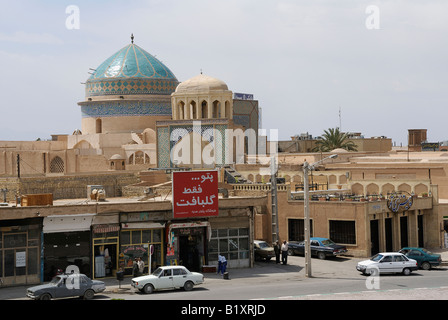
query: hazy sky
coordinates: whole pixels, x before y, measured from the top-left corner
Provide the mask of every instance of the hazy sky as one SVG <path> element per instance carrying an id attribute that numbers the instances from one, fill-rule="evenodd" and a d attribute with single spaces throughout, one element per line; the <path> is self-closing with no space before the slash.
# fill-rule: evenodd
<path id="1" fill-rule="evenodd" d="M 325 129 L 341 126 L 342 131 L 361 132 L 365 137 L 386 136 L 398 145 L 407 145 L 407 129 L 428 129 L 428 140 L 432 142 L 448 140 L 446 127 L 448 99 L 447 67 L 448 51 L 448 0 L 386 0 L 382 1 L 346 0 L 170 0 L 136 1 L 3 1 L 0 16 L 0 106 L 0 140 L 22 140 L 49 139 L 51 134 L 70 134 L 81 125 L 81 112 L 77 102 L 84 100 L 84 82 L 89 78 L 89 68 L 96 68 L 107 58 L 130 42 L 130 34 L 134 33 L 135 43 L 165 63 L 181 82 L 195 76 L 202 70 L 205 74 L 223 80 L 233 92 L 253 93 L 263 111 L 262 124 L 265 129 L 278 129 L 280 139 L 285 140 L 296 134 L 306 133 L 319 137 Z M 79 8 L 79 28 L 67 29 L 67 20 L 73 24 L 73 11 L 65 13 L 70 4 Z"/>

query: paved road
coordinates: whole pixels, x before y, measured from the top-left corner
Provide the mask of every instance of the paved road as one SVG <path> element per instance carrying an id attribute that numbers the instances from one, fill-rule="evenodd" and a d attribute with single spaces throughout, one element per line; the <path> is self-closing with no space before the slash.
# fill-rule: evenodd
<path id="1" fill-rule="evenodd" d="M 442 267 L 428 271 L 413 272 L 410 276 L 394 275 L 387 275 L 379 277 L 379 282 L 372 283 L 368 277 L 360 274 L 355 268 L 357 262 L 362 259 L 350 258 L 341 258 L 325 260 L 312 259 L 313 278 L 306 278 L 303 270 L 304 258 L 299 256 L 289 257 L 288 265 L 278 265 L 273 261 L 267 262 L 257 262 L 254 268 L 229 270 L 231 280 L 225 280 L 215 274 L 205 274 L 206 279 L 205 284 L 197 287 L 192 292 L 185 292 L 181 290 L 172 290 L 146 295 L 135 292 L 130 286 L 130 278 L 126 278 L 119 289 L 115 279 L 106 279 L 107 288 L 106 292 L 96 296 L 95 300 L 123 299 L 128 300 L 188 300 L 193 301 L 216 300 L 247 300 L 251 299 L 266 300 L 386 300 L 391 299 L 444 300 L 448 299 L 448 268 Z M 0 299 L 24 299 L 25 287 L 0 288 Z M 369 284 L 380 284 L 374 289 L 369 290 Z"/>

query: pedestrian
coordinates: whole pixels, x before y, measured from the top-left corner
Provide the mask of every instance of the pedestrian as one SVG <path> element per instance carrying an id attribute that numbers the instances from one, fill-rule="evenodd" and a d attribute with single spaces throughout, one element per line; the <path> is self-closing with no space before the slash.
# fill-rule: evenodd
<path id="1" fill-rule="evenodd" d="M 137 261 L 138 269 L 139 276 L 143 275 L 144 269 L 145 268 L 145 264 L 143 260 L 142 260 L 140 256 Z"/>
<path id="2" fill-rule="evenodd" d="M 226 260 L 225 256 L 218 254 L 218 275 L 220 272 L 222 276 L 225 273 L 227 264 L 227 260 Z"/>
<path id="3" fill-rule="evenodd" d="M 276 258 L 276 264 L 280 263 L 280 246 L 278 240 L 273 244 L 273 246 Z"/>
<path id="4" fill-rule="evenodd" d="M 282 262 L 285 266 L 287 264 L 288 250 L 288 244 L 285 239 L 281 247 L 282 258 Z"/>
<path id="5" fill-rule="evenodd" d="M 139 276 L 139 271 L 138 260 L 139 259 L 135 258 L 133 264 L 132 268 L 133 267 L 132 271 L 133 269 L 133 276 L 135 277 Z"/>

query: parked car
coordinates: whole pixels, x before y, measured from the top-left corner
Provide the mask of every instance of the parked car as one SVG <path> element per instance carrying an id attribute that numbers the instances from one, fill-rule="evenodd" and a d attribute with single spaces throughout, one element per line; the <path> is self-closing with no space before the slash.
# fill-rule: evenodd
<path id="1" fill-rule="evenodd" d="M 347 252 L 346 246 L 337 244 L 331 240 L 327 238 L 317 237 L 311 237 L 310 240 L 311 255 L 316 256 L 320 259 L 326 259 L 326 257 L 331 257 L 343 254 Z M 304 255 L 305 249 L 305 242 L 303 241 L 299 242 L 295 241 L 290 241 L 288 245 L 288 255 Z"/>
<path id="2" fill-rule="evenodd" d="M 27 289 L 27 297 L 36 300 L 50 300 L 56 298 L 74 297 L 77 296 L 82 297 L 85 299 L 90 299 L 94 297 L 94 294 L 99 293 L 105 290 L 105 283 L 102 281 L 92 280 L 84 274 L 74 273 L 68 274 L 60 274 L 52 278 L 50 282 L 46 284 L 31 287 Z"/>
<path id="3" fill-rule="evenodd" d="M 131 286 L 139 290 L 144 293 L 152 293 L 157 290 L 182 288 L 186 291 L 189 291 L 193 289 L 194 285 L 198 285 L 204 283 L 204 277 L 201 273 L 191 272 L 184 266 L 163 266 L 158 268 L 150 275 L 148 275 L 132 278 L 131 282 Z"/>
<path id="4" fill-rule="evenodd" d="M 401 253 L 395 252 L 388 252 L 384 253 L 379 253 L 373 256 L 371 259 L 362 261 L 358 263 L 356 269 L 364 274 L 372 275 L 377 273 L 375 272 L 384 273 L 402 273 L 405 275 L 409 275 L 413 271 L 418 270 L 418 265 L 416 260 L 407 257 Z"/>
<path id="5" fill-rule="evenodd" d="M 404 247 L 398 252 L 402 253 L 408 257 L 417 261 L 419 267 L 425 270 L 430 270 L 432 267 L 440 265 L 442 261 L 440 256 L 442 255 L 433 253 L 423 248 L 411 247 Z"/>
<path id="6" fill-rule="evenodd" d="M 254 252 L 255 260 L 260 260 L 264 259 L 268 261 L 275 256 L 274 248 L 267 243 L 266 241 L 258 240 L 254 240 Z"/>

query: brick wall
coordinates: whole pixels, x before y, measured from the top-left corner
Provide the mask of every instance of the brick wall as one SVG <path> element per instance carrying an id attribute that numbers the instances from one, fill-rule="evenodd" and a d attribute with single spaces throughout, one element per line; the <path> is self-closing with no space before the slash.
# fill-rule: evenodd
<path id="1" fill-rule="evenodd" d="M 14 201 L 17 190 L 21 194 L 36 194 L 49 193 L 53 194 L 53 199 L 64 199 L 87 198 L 87 185 L 104 185 L 106 192 L 106 197 L 117 197 L 122 195 L 122 188 L 128 185 L 134 184 L 140 181 L 138 174 L 134 173 L 112 173 L 108 174 L 98 174 L 70 176 L 46 177 L 28 177 L 19 179 L 15 178 L 0 178 L 0 189 L 8 188 L 7 201 Z M 0 202 L 3 202 L 3 196 L 0 192 Z"/>

